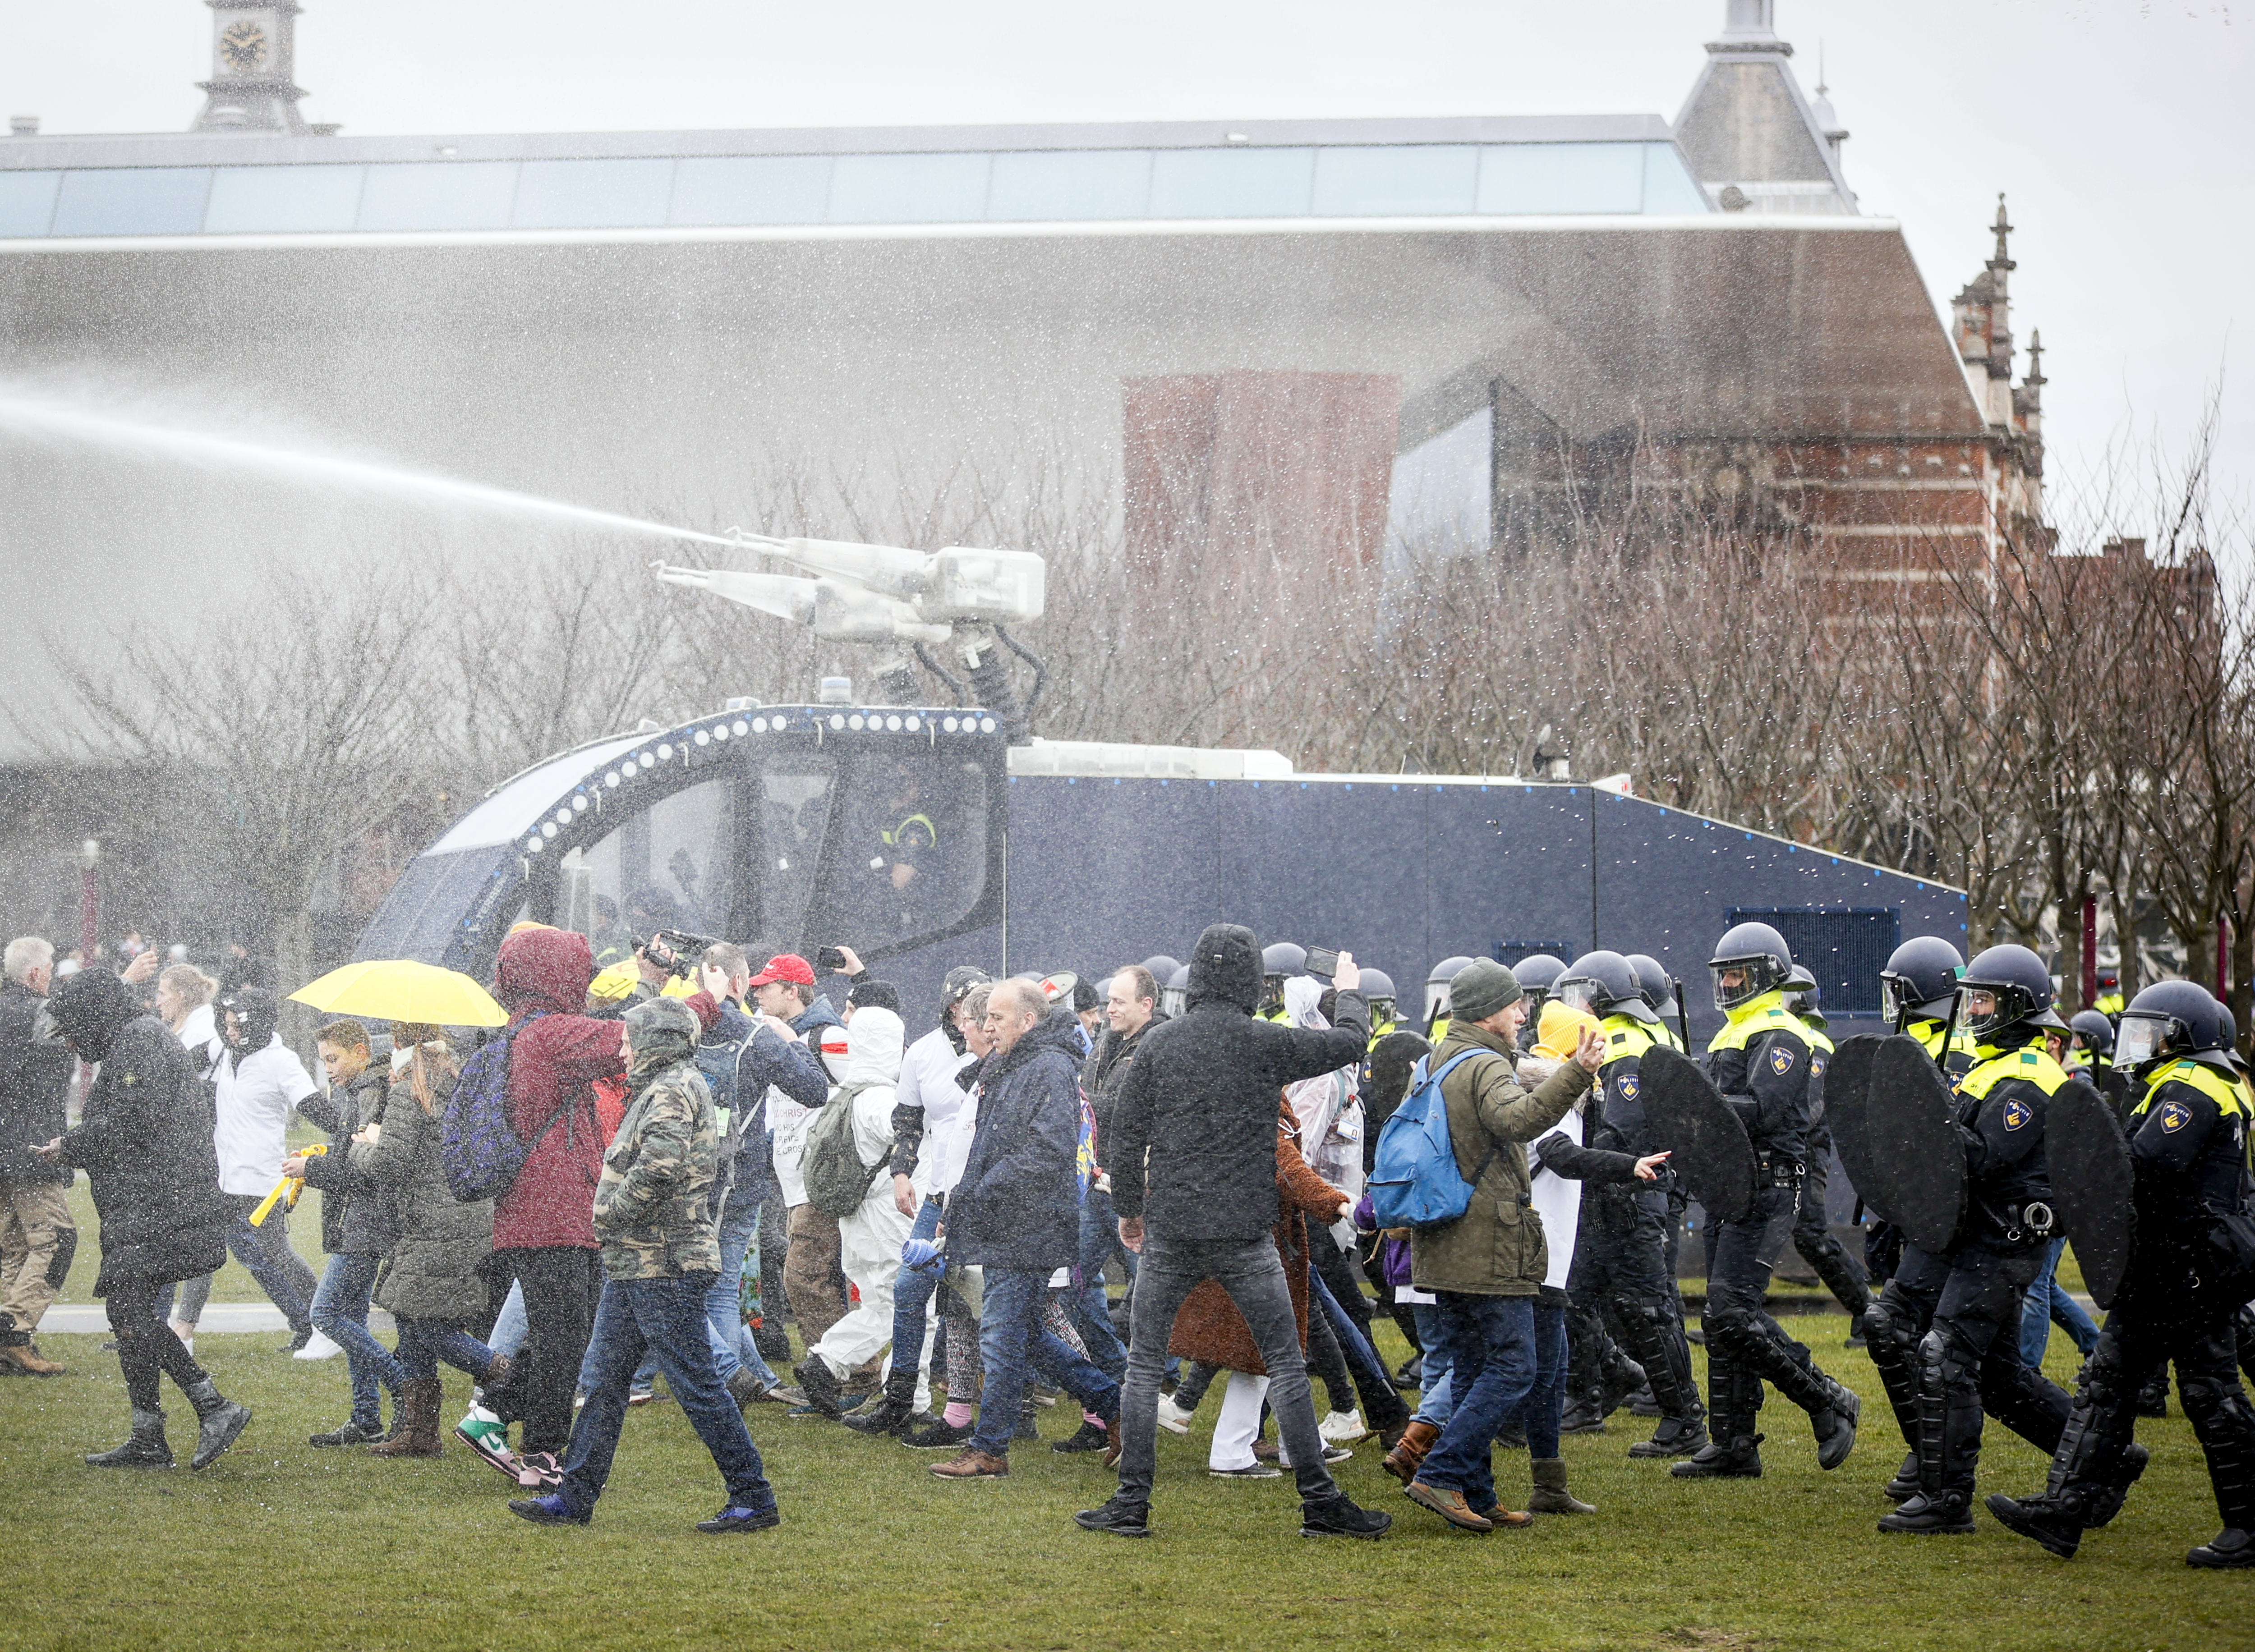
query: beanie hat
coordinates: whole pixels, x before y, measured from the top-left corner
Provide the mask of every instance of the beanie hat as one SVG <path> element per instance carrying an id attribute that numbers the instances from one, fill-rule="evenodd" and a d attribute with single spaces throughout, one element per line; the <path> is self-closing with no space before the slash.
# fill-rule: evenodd
<path id="1" fill-rule="evenodd" d="M 880 1008 L 899 1014 L 901 1011 L 901 1002 L 897 990 L 893 984 L 881 979 L 870 978 L 855 983 L 848 992 L 848 1000 L 856 1009 Z"/>
<path id="2" fill-rule="evenodd" d="M 1450 983 L 1451 1018 L 1472 1022 L 1483 1020 L 1525 997 L 1522 988 L 1511 970 L 1491 959 L 1476 959 L 1463 968 Z"/>
<path id="3" fill-rule="evenodd" d="M 1579 1034 L 1584 1031 L 1596 1034 L 1601 1028 L 1597 1017 L 1570 1006 L 1555 998 L 1546 1002 L 1542 1009 L 1535 1053 L 1561 1061 L 1572 1058 L 1578 1046 Z"/>

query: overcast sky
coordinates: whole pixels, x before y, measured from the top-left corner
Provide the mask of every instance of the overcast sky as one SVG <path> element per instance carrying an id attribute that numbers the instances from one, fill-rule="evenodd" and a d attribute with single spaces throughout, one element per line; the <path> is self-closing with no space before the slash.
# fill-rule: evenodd
<path id="1" fill-rule="evenodd" d="M 1675 116 L 1722 20 L 1722 0 L 974 0 L 776 4 L 735 0 L 306 0 L 296 66 L 308 117 L 362 134 L 1084 120 L 1627 112 Z M 2187 442 L 2209 394 L 2248 346 L 2233 329 L 2255 292 L 2255 9 L 2193 0 L 1780 0 L 1778 24 L 1805 88 L 1816 85 L 1820 50 L 1847 143 L 1845 170 L 1867 213 L 1901 218 L 1938 304 L 1980 269 L 1999 189 L 2015 222 L 2014 332 L 2043 332 L 2049 431 L 2059 482 L 2097 466 L 2110 445 Z M 199 0 L 0 0 L 0 102 L 56 132 L 179 130 L 200 106 L 211 19 Z M 2244 388 L 2225 383 L 2221 472 L 2227 496 L 2244 501 L 2255 478 L 2255 424 Z"/>

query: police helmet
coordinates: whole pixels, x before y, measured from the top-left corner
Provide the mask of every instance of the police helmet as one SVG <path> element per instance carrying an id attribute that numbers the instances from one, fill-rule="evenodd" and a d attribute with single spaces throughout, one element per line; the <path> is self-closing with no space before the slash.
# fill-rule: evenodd
<path id="1" fill-rule="evenodd" d="M 2229 1072 L 2233 1070 L 2229 1054 L 2235 1040 L 2232 1021 L 2228 1011 L 2206 990 L 2188 980 L 2159 982 L 2142 990 L 2125 1009 L 2116 1033 L 2115 1062 L 2118 1068 L 2140 1073 L 2170 1059 L 2196 1059 Z"/>
<path id="2" fill-rule="evenodd" d="M 1570 1007 L 1601 1018 L 1614 1014 L 1626 1014 L 1644 1022 L 1656 1024 L 1657 1018 L 1628 960 L 1615 951 L 1598 949 L 1584 954 L 1554 980 L 1551 995 Z"/>
<path id="3" fill-rule="evenodd" d="M 1646 1003 L 1655 1012 L 1664 1014 L 1673 1008 L 1673 983 L 1665 968 L 1651 954 L 1626 954 L 1628 962 L 1634 972 Z"/>
<path id="4" fill-rule="evenodd" d="M 2069 1023 L 2071 1032 L 2081 1038 L 2084 1048 L 2097 1054 L 2111 1055 L 2115 1040 L 2113 1026 L 2104 1013 L 2095 1010 L 2085 1009 L 2073 1016 Z"/>
<path id="5" fill-rule="evenodd" d="M 1278 978 L 1298 976 L 1305 972 L 1306 952 L 1303 947 L 1287 942 L 1274 942 L 1262 949 L 1261 957 L 1263 977 Z"/>
<path id="6" fill-rule="evenodd" d="M 1183 967 L 1181 961 L 1169 955 L 1153 955 L 1142 962 L 1142 967 L 1150 973 L 1154 980 L 1163 990 L 1177 971 Z"/>
<path id="7" fill-rule="evenodd" d="M 1435 964 L 1429 974 L 1428 985 L 1444 985 L 1472 961 L 1468 956 L 1453 956 Z"/>
<path id="8" fill-rule="evenodd" d="M 1186 1012 L 1190 972 L 1188 965 L 1179 965 L 1163 984 L 1159 1007 L 1162 1013 L 1170 1018 L 1179 1017 Z"/>
<path id="9" fill-rule="evenodd" d="M 1714 979 L 1715 1008 L 1725 1012 L 1784 986 L 1794 962 L 1785 940 L 1773 927 L 1757 922 L 1743 922 L 1725 932 L 1708 964 Z M 1725 970 L 1741 971 L 1743 979 L 1739 986 L 1726 989 L 1721 978 Z"/>
<path id="10" fill-rule="evenodd" d="M 1899 1025 L 1907 1016 L 1938 1020 L 1947 1018 L 1965 960 L 1954 945 L 1938 936 L 1916 936 L 1900 944 L 1891 955 L 1880 975 L 1882 1012 L 1888 1023 Z"/>
<path id="11" fill-rule="evenodd" d="M 1962 993 L 1983 992 L 1992 996 L 1993 1008 L 1986 1015 L 1974 1015 L 1969 1000 L 1961 1021 L 1978 1040 L 2024 1021 L 2036 1026 L 2058 1025 L 2055 1015 L 2048 1024 L 2042 1018 L 2052 1010 L 2055 990 L 2051 975 L 2041 958 L 2026 947 L 2008 943 L 1986 948 L 1964 968 L 1958 985 Z"/>
<path id="12" fill-rule="evenodd" d="M 239 1056 L 254 1054 L 272 1043 L 279 1024 L 279 1004 L 274 994 L 256 986 L 242 986 L 220 998 L 220 1031 L 229 1049 Z M 228 1026 L 229 1012 L 240 1029 L 240 1036 L 229 1032 Z"/>
<path id="13" fill-rule="evenodd" d="M 1360 970 L 1360 990 L 1366 1002 L 1373 1007 L 1382 1004 L 1392 1005 L 1395 999 L 1395 988 L 1391 977 L 1381 971 L 1364 966 Z"/>
<path id="14" fill-rule="evenodd" d="M 1798 1017 L 1814 1021 L 1821 1027 L 1828 1025 L 1821 1006 L 1821 988 L 1812 974 L 1805 966 L 1796 963 L 1789 970 L 1784 989 L 1786 1008 Z"/>
<path id="15" fill-rule="evenodd" d="M 1551 994 L 1560 977 L 1568 971 L 1565 962 L 1546 952 L 1528 956 L 1512 966 L 1514 975 L 1530 998 L 1530 1005 L 1536 1005 Z"/>

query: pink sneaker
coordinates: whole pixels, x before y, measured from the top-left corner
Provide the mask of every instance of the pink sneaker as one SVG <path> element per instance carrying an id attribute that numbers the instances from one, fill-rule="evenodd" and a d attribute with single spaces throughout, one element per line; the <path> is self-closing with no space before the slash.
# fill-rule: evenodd
<path id="1" fill-rule="evenodd" d="M 561 1484 L 563 1474 L 555 1457 L 549 1453 L 519 1454 L 516 1459 L 516 1476 L 520 1488 L 538 1492 L 551 1490 Z"/>

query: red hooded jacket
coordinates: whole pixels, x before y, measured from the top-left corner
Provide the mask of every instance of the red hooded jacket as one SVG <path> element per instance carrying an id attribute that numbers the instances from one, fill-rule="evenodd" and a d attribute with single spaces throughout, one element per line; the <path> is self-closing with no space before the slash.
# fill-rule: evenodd
<path id="1" fill-rule="evenodd" d="M 589 942 L 576 932 L 536 928 L 512 934 L 502 944 L 496 966 L 495 996 L 510 1013 L 513 1035 L 508 1083 L 509 1123 L 521 1139 L 531 1140 L 561 1109 L 569 1110 L 535 1143 L 514 1185 L 495 1207 L 495 1248 L 598 1248 L 591 1216 L 606 1144 L 593 1088 L 596 1079 L 623 1074 L 621 1023 L 581 1014 L 594 970 Z"/>

